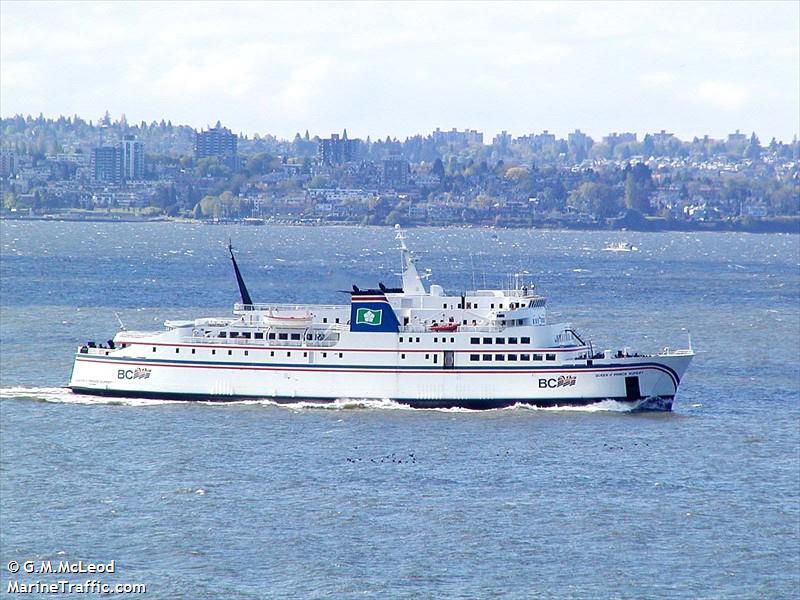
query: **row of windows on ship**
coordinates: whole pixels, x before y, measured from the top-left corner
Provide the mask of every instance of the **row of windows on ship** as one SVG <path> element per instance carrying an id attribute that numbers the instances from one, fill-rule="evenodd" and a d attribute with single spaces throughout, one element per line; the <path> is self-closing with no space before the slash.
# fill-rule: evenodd
<path id="1" fill-rule="evenodd" d="M 234 356 L 234 352 L 240 356 L 249 356 L 251 351 L 247 350 L 235 351 L 230 349 L 227 352 L 227 356 Z M 282 353 L 285 357 L 289 358 L 292 357 L 292 351 L 287 351 Z M 338 355 L 338 358 L 343 358 L 343 354 L 341 351 L 337 353 L 331 353 L 333 357 Z M 197 350 L 196 348 L 189 348 L 190 354 L 195 355 Z M 210 355 L 217 355 L 217 349 L 210 349 Z M 269 354 L 271 358 L 276 356 L 276 351 L 271 350 Z M 181 352 L 181 348 L 176 346 L 175 351 L 176 355 Z M 305 358 L 308 358 L 308 351 L 304 351 L 301 355 Z M 321 352 L 322 357 L 326 358 L 329 352 Z M 157 347 L 153 345 L 152 350 L 153 353 L 157 352 Z M 125 348 L 124 344 L 120 347 Z M 280 352 L 277 356 L 281 356 Z M 296 354 L 299 356 L 299 352 Z"/>
<path id="2" fill-rule="evenodd" d="M 302 339 L 301 333 L 282 333 L 268 332 L 266 339 L 264 332 L 252 332 L 224 331 L 220 331 L 217 336 L 219 338 L 229 338 L 233 339 L 237 338 L 246 339 L 257 339 L 261 340 L 265 339 L 272 340 L 294 340 L 298 341 Z M 305 338 L 309 340 L 313 339 L 311 334 L 307 334 Z"/>
<path id="3" fill-rule="evenodd" d="M 245 339 L 249 339 L 289 341 L 300 341 L 302 337 L 301 333 L 280 333 L 270 332 L 266 335 L 262 332 L 253 332 L 251 338 L 251 332 L 222 331 L 218 333 L 218 338 Z M 470 337 L 470 344 L 474 345 L 479 344 L 492 344 L 503 345 L 530 344 L 532 339 L 528 336 L 521 337 Z M 399 343 L 421 343 L 421 338 L 412 336 L 399 336 Z M 312 340 L 314 339 L 312 334 L 306 334 L 306 340 Z M 433 337 L 433 343 L 440 343 L 440 337 Z M 448 337 L 441 337 L 441 343 L 447 343 Z M 455 343 L 455 337 L 449 337 L 450 343 Z"/>
<path id="4" fill-rule="evenodd" d="M 520 353 L 522 354 L 511 353 L 507 354 L 501 353 L 485 354 L 470 354 L 470 362 L 485 361 L 503 362 L 507 361 L 512 362 L 518 361 L 522 362 L 537 361 L 556 361 L 556 353 L 547 353 L 543 354 L 537 353 Z M 292 358 L 292 350 L 277 354 L 279 358 L 282 354 L 287 358 Z M 332 357 L 343 358 L 343 352 L 331 352 Z M 242 350 L 240 356 L 249 356 L 249 350 Z M 234 350 L 228 349 L 227 356 L 234 356 Z M 327 358 L 329 353 L 327 352 L 320 352 L 322 358 Z M 301 357 L 308 358 L 308 351 L 303 351 Z M 425 353 L 425 360 L 431 360 L 431 354 Z M 195 355 L 197 349 L 191 347 L 190 354 Z M 272 350 L 269 357 L 276 357 L 276 351 Z M 210 355 L 216 355 L 216 349 L 210 349 Z M 174 353 L 179 354 L 182 348 L 176 347 Z M 406 353 L 401 353 L 400 358 L 404 360 L 407 356 Z M 438 355 L 434 353 L 433 358 L 434 362 L 437 362 Z M 157 352 L 157 347 L 153 346 L 152 352 Z M 301 355 L 298 351 L 297 356 Z M 126 344 L 120 347 L 126 347 Z"/>
<path id="5" fill-rule="evenodd" d="M 470 337 L 470 344 L 496 344 L 501 345 L 531 344 L 531 339 L 528 335 L 521 337 L 498 337 L 494 338 L 490 337 Z M 410 336 L 408 337 L 400 336 L 398 341 L 403 344 L 405 340 L 409 343 L 421 343 L 421 338 Z M 447 343 L 448 337 L 441 337 L 441 343 Z M 433 337 L 433 343 L 439 343 L 439 337 Z M 450 336 L 449 341 L 455 344 L 455 338 Z"/>
<path id="6" fill-rule="evenodd" d="M 546 298 L 531 299 L 529 302 L 511 302 L 507 305 L 509 310 L 514 310 L 529 307 L 533 308 L 538 307 L 542 307 L 546 305 Z M 443 309 L 477 309 L 481 308 L 478 302 L 463 302 L 463 301 L 454 305 L 453 303 L 443 303 Z M 490 303 L 489 309 L 505 309 L 506 305 L 503 303 Z"/>

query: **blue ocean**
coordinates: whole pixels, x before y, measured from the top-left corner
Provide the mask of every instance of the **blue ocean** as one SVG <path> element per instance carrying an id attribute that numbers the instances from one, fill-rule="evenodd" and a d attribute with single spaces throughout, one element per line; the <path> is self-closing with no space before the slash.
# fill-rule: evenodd
<path id="1" fill-rule="evenodd" d="M 228 315 L 239 295 L 225 246 L 231 237 L 254 302 L 342 302 L 350 286 L 396 285 L 400 262 L 391 228 L 260 226 L 1 221 L 0 226 L 0 584 L 4 595 L 12 582 L 100 579 L 109 584 L 143 583 L 147 598 L 759 598 L 797 598 L 800 591 L 800 236 L 714 233 L 661 233 L 464 229 L 413 229 L 406 236 L 419 257 L 418 267 L 448 291 L 507 286 L 511 275 L 522 272 L 548 299 L 550 320 L 566 320 L 597 348 L 630 346 L 636 352 L 686 346 L 690 332 L 696 354 L 670 412 L 632 413 L 612 401 L 578 409 L 412 410 L 393 403 L 343 399 L 330 406 L 278 406 L 268 401 L 218 404 L 92 398 L 65 391 L 76 347 L 88 340 L 108 340 L 123 322 L 128 329 L 159 329 L 165 319 Z M 113 562 L 116 572 L 97 575 L 15 573 L 13 563 L 56 561 Z M 634 252 L 604 252 L 607 243 L 633 243 Z"/>

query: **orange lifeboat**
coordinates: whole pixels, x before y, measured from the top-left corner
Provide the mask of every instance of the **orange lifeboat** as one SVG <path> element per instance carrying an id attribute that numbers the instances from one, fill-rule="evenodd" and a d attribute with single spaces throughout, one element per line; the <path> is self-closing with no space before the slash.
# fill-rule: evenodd
<path id="1" fill-rule="evenodd" d="M 438 324 L 430 326 L 429 330 L 436 332 L 452 332 L 457 331 L 459 327 L 459 323 L 444 323 L 442 324 Z"/>

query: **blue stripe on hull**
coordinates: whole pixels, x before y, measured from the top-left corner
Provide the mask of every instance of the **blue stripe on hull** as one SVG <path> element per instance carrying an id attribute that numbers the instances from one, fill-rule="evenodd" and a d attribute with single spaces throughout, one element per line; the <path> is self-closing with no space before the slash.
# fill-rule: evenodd
<path id="1" fill-rule="evenodd" d="M 474 410 L 482 410 L 504 408 L 520 404 L 546 408 L 568 406 L 586 406 L 609 400 L 629 405 L 636 410 L 651 410 L 668 411 L 672 409 L 674 396 L 661 396 L 654 402 L 641 397 L 632 400 L 625 397 L 525 399 L 511 398 L 483 399 L 392 399 L 396 402 L 414 408 L 462 408 Z M 194 394 L 83 388 L 76 386 L 69 387 L 74 393 L 107 397 L 115 397 L 138 398 L 181 401 L 218 402 L 222 403 L 250 400 L 267 400 L 281 404 L 294 404 L 304 402 L 327 404 L 335 402 L 337 398 L 291 397 L 245 396 L 240 395 L 226 396 L 207 394 Z"/>

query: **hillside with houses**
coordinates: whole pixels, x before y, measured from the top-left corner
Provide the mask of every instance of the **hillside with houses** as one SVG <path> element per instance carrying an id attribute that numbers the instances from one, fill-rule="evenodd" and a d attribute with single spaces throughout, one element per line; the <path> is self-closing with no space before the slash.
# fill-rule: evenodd
<path id="1" fill-rule="evenodd" d="M 640 136 L 631 132 L 611 133 L 596 141 L 578 129 L 562 138 L 548 131 L 515 136 L 503 131 L 489 140 L 476 130 L 439 130 L 406 138 L 364 139 L 349 136 L 346 130 L 322 137 L 304 132 L 290 140 L 268 135 L 242 135 L 218 123 L 199 130 L 167 121 L 132 123 L 106 115 L 94 122 L 75 116 L 54 119 L 19 115 L 1 120 L 0 179 L 3 217 L 139 218 L 187 218 L 216 222 L 234 220 L 318 223 L 433 225 L 550 226 L 588 228 L 620 227 L 666 229 L 703 228 L 775 228 L 796 231 L 800 214 L 800 141 L 761 141 L 755 133 L 735 132 L 720 140 L 706 136 L 683 140 L 664 130 Z"/>

